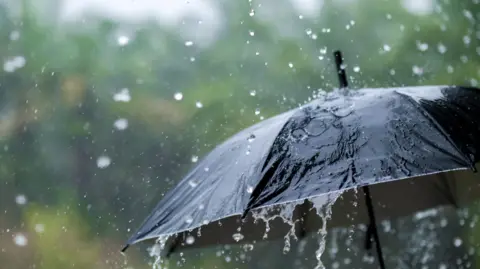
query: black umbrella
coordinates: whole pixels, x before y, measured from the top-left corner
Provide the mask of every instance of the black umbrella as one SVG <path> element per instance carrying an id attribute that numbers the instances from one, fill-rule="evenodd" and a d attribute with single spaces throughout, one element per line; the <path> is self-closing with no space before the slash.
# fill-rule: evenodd
<path id="1" fill-rule="evenodd" d="M 480 196 L 479 184 L 471 171 L 480 158 L 480 91 L 474 88 L 450 86 L 432 86 L 374 89 L 346 90 L 347 83 L 341 53 L 335 53 L 341 86 L 339 90 L 319 98 L 308 104 L 264 121 L 237 134 L 219 146 L 206 157 L 172 190 L 166 194 L 140 228 L 129 240 L 124 250 L 131 244 L 163 235 L 186 234 L 202 225 L 202 234 L 195 243 L 172 239 L 168 245 L 168 252 L 182 247 L 260 239 L 263 234 L 258 225 L 250 221 L 256 210 L 313 197 L 334 202 L 342 191 L 362 186 L 365 202 L 365 212 L 356 216 L 354 221 L 369 222 L 367 246 L 374 239 L 380 267 L 385 267 L 375 220 L 405 215 L 423 209 L 445 205 L 456 207 Z M 294 229 L 298 236 L 318 227 L 307 201 L 290 213 L 301 229 Z M 351 201 L 357 198 L 339 200 L 333 204 L 334 217 L 329 222 L 329 226 L 344 225 L 353 222 L 347 213 L 352 211 Z M 274 236 L 280 236 L 290 229 L 279 220 L 271 225 Z M 231 237 L 241 226 L 241 235 Z M 219 228 L 217 224 L 220 219 L 223 225 Z M 356 210 L 360 212 L 363 207 L 359 206 Z M 351 192 L 341 195 L 347 197 Z"/>

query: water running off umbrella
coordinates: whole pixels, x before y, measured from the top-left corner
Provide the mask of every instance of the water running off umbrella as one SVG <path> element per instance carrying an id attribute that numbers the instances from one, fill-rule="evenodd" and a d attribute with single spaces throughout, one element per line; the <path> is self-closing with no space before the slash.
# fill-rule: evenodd
<path id="1" fill-rule="evenodd" d="M 268 239 L 268 234 L 270 230 L 270 222 L 277 218 L 281 218 L 286 224 L 290 225 L 290 230 L 284 235 L 284 245 L 283 250 L 284 254 L 289 253 L 291 246 L 291 239 L 298 240 L 296 233 L 296 222 L 300 220 L 294 216 L 294 212 L 296 207 L 304 202 L 304 200 L 300 200 L 295 202 L 279 205 L 279 211 L 275 210 L 275 214 L 272 214 L 274 210 L 270 207 L 261 208 L 251 211 L 255 222 L 262 221 L 265 223 L 265 231 L 263 239 Z M 326 269 L 321 260 L 321 257 L 325 250 L 327 230 L 327 224 L 332 214 L 332 207 L 336 200 L 341 196 L 342 192 L 337 192 L 307 199 L 314 205 L 311 210 L 315 210 L 317 215 L 322 221 L 322 225 L 317 232 L 319 236 L 318 247 L 315 253 L 317 261 L 317 265 L 314 269 Z M 149 248 L 149 255 L 154 258 L 152 269 L 164 269 L 168 268 L 168 260 L 163 258 L 162 253 L 166 247 L 169 236 L 162 236 L 157 239 L 155 244 Z M 239 227 L 236 233 L 232 234 L 232 238 L 237 242 L 241 242 L 244 237 L 241 231 L 241 227 Z M 242 249 L 246 252 L 253 250 L 253 245 L 249 243 L 244 243 Z M 195 239 L 190 236 L 185 239 L 185 244 L 193 244 Z"/>

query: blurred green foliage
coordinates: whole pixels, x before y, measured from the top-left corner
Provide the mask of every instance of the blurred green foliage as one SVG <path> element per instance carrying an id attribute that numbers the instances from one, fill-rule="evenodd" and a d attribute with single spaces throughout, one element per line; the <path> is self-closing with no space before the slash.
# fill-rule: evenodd
<path id="1" fill-rule="evenodd" d="M 0 259 L 2 267 L 54 269 L 61 268 L 120 268 L 126 265 L 118 252 L 123 243 L 167 190 L 192 167 L 192 156 L 202 156 L 220 142 L 241 129 L 270 116 L 294 107 L 308 99 L 318 89 L 329 91 L 337 85 L 331 53 L 337 49 L 344 51 L 351 88 L 439 84 L 477 85 L 480 80 L 480 10 L 478 1 L 438 1 L 430 15 L 415 15 L 404 9 L 400 1 L 357 0 L 353 1 L 325 1 L 322 10 L 314 17 L 300 17 L 289 1 L 265 0 L 260 8 L 254 1 L 222 1 L 219 5 L 225 19 L 216 39 L 208 46 L 185 46 L 186 40 L 181 34 L 152 22 L 135 25 L 91 16 L 87 23 L 64 25 L 43 22 L 32 1 L 23 0 L 19 16 L 13 16 L 6 6 L 0 6 L 0 56 L 6 65 L 20 56 L 26 63 L 12 72 L 5 65 L 0 75 Z M 134 247 L 128 254 L 130 267 L 147 268 L 142 248 Z M 129 43 L 123 46 L 116 44 L 117 33 L 123 29 L 134 29 Z M 125 88 L 130 92 L 131 102 L 115 102 L 112 96 Z M 14 245 L 12 239 L 17 232 L 27 234 L 28 244 L 24 247 Z M 104 155 L 111 159 L 111 164 L 102 170 L 97 166 L 97 159 Z M 128 128 L 119 131 L 113 124 L 119 118 L 128 119 Z M 201 258 L 196 265 L 210 268 L 221 265 Z M 29 198 L 26 206 L 14 202 L 19 194 Z M 269 8 L 280 16 L 261 16 Z M 174 98 L 176 92 L 184 94 L 180 102 Z M 34 229 L 40 223 L 46 230 L 39 232 Z M 252 9 L 257 10 L 255 17 L 250 15 Z"/>

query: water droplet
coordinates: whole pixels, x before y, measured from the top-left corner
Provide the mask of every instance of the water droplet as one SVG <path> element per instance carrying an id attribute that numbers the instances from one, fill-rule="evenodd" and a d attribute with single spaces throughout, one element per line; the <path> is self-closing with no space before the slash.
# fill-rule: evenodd
<path id="1" fill-rule="evenodd" d="M 254 189 L 253 186 L 248 185 L 247 188 L 247 193 L 251 194 L 251 192 L 252 194 Z"/>
<path id="2" fill-rule="evenodd" d="M 191 187 L 194 188 L 198 186 L 198 183 L 196 181 L 192 180 L 191 180 L 188 182 Z"/>
<path id="3" fill-rule="evenodd" d="M 202 210 L 206 207 L 202 204 L 200 204 L 198 207 L 199 210 Z"/>
<path id="4" fill-rule="evenodd" d="M 119 36 L 117 39 L 117 44 L 120 46 L 124 46 L 128 44 L 130 40 L 131 39 L 127 36 L 121 35 L 123 36 Z"/>
<path id="5" fill-rule="evenodd" d="M 4 64 L 3 68 L 5 72 L 9 72 L 9 73 L 13 72 L 18 69 L 24 67 L 26 63 L 26 61 L 25 57 L 21 56 L 16 56 L 14 57 L 13 57 L 4 62 Z"/>
<path id="6" fill-rule="evenodd" d="M 247 141 L 250 143 L 254 141 L 256 137 L 254 134 L 252 134 L 248 137 Z"/>
<path id="7" fill-rule="evenodd" d="M 427 48 L 429 47 L 427 43 L 422 43 L 421 41 L 417 41 L 416 43 L 417 47 L 417 49 L 423 52 L 429 49 Z"/>
<path id="8" fill-rule="evenodd" d="M 197 101 L 196 104 L 197 109 L 198 108 L 202 108 L 203 106 L 203 104 L 201 102 Z"/>
<path id="9" fill-rule="evenodd" d="M 44 224 L 36 224 L 34 228 L 34 230 L 38 233 L 43 233 L 45 230 Z"/>
<path id="10" fill-rule="evenodd" d="M 237 242 L 238 242 L 244 238 L 244 236 L 240 233 L 236 233 L 232 235 L 232 238 Z"/>
<path id="11" fill-rule="evenodd" d="M 111 160 L 110 157 L 104 155 L 97 158 L 97 167 L 101 169 L 106 168 L 111 164 Z"/>
<path id="12" fill-rule="evenodd" d="M 252 244 L 244 244 L 242 247 L 244 251 L 252 251 L 254 249 L 254 245 Z"/>
<path id="13" fill-rule="evenodd" d="M 419 67 L 415 65 L 412 68 L 413 73 L 416 75 L 423 75 L 424 71 L 423 68 Z"/>
<path id="14" fill-rule="evenodd" d="M 194 154 L 191 158 L 191 162 L 194 163 L 198 162 L 199 157 L 195 155 Z"/>
<path id="15" fill-rule="evenodd" d="M 353 71 L 357 73 L 360 72 L 360 67 L 358 66 L 354 66 L 353 69 Z"/>
<path id="16" fill-rule="evenodd" d="M 27 240 L 26 236 L 20 233 L 17 233 L 13 238 L 15 245 L 22 247 L 26 246 L 28 244 L 28 240 Z"/>
<path id="17" fill-rule="evenodd" d="M 442 54 L 446 53 L 447 49 L 447 48 L 443 43 L 439 43 L 437 46 L 438 52 Z"/>
<path id="18" fill-rule="evenodd" d="M 27 202 L 27 197 L 25 195 L 21 194 L 17 195 L 15 198 L 15 202 L 19 205 L 25 205 Z"/>
<path id="19" fill-rule="evenodd" d="M 118 130 L 125 130 L 128 126 L 128 120 L 124 118 L 119 118 L 121 119 L 117 119 L 114 123 L 114 127 Z"/>
<path id="20" fill-rule="evenodd" d="M 471 39 L 470 36 L 464 36 L 463 39 L 463 41 L 465 45 L 469 45 L 471 43 Z"/>
<path id="21" fill-rule="evenodd" d="M 291 69 L 292 68 L 294 67 L 293 63 L 289 62 L 288 65 Z"/>
<path id="22" fill-rule="evenodd" d="M 178 101 L 182 100 L 183 98 L 183 94 L 180 92 L 178 92 L 174 94 L 174 99 Z"/>
<path id="23" fill-rule="evenodd" d="M 454 242 L 454 246 L 459 247 L 461 246 L 463 242 L 462 239 L 461 239 L 457 237 L 456 239 L 455 237 L 453 244 Z"/>
<path id="24" fill-rule="evenodd" d="M 186 244 L 191 245 L 195 242 L 195 238 L 192 236 L 187 236 L 186 241 L 185 240 Z"/>
<path id="25" fill-rule="evenodd" d="M 252 8 L 249 13 L 249 16 L 252 17 L 255 15 L 255 12 Z"/>
<path id="26" fill-rule="evenodd" d="M 260 113 L 260 109 L 256 108 L 258 109 L 255 109 L 255 115 L 259 115 Z"/>
<path id="27" fill-rule="evenodd" d="M 312 29 L 308 28 L 305 30 L 305 31 L 307 35 L 311 35 L 312 33 Z"/>
<path id="28" fill-rule="evenodd" d="M 9 36 L 10 40 L 15 41 L 19 39 L 20 37 L 20 32 L 15 30 L 16 31 L 12 31 Z"/>
<path id="29" fill-rule="evenodd" d="M 117 93 L 113 96 L 113 100 L 117 102 L 127 102 L 131 101 L 131 97 L 128 89 L 127 88 L 123 88 Z"/>
<path id="30" fill-rule="evenodd" d="M 186 216 L 185 219 L 185 223 L 187 224 L 191 224 L 193 222 L 193 218 L 190 216 Z"/>
<path id="31" fill-rule="evenodd" d="M 209 170 L 209 167 L 205 167 L 204 170 L 206 172 L 210 171 Z"/>
<path id="32" fill-rule="evenodd" d="M 250 30 L 249 33 L 250 36 L 254 36 L 255 34 L 255 32 Z"/>
<path id="33" fill-rule="evenodd" d="M 193 46 L 194 42 L 193 44 L 193 41 L 186 41 L 185 43 L 185 47 L 186 46 L 188 47 Z"/>
<path id="34" fill-rule="evenodd" d="M 250 96 L 256 96 L 256 90 L 251 90 L 250 92 Z"/>
<path id="35" fill-rule="evenodd" d="M 391 51 L 391 47 L 389 45 L 385 44 L 384 46 L 383 44 L 383 49 L 386 53 L 387 52 Z"/>

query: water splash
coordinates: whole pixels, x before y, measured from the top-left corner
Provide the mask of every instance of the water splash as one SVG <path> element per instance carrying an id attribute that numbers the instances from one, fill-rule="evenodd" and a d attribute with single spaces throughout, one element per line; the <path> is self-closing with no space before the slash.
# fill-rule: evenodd
<path id="1" fill-rule="evenodd" d="M 270 230 L 270 222 L 276 218 L 282 218 L 283 222 L 289 225 L 290 227 L 289 231 L 285 234 L 284 239 L 284 244 L 283 253 L 289 252 L 291 247 L 291 239 L 298 240 L 296 233 L 296 223 L 301 219 L 295 219 L 295 214 L 294 214 L 296 207 L 304 202 L 302 199 L 297 201 L 280 205 L 276 207 L 270 207 L 262 208 L 258 210 L 251 212 L 255 223 L 259 220 L 263 220 L 266 226 L 264 236 L 263 234 L 263 239 L 268 239 L 268 233 Z"/>
<path id="2" fill-rule="evenodd" d="M 341 191 L 336 193 L 331 193 L 310 199 L 317 214 L 322 220 L 322 226 L 319 230 L 318 233 L 320 236 L 318 249 L 316 251 L 315 255 L 317 260 L 317 264 L 315 269 L 326 269 L 321 259 L 322 254 L 325 250 L 326 245 L 327 225 L 328 220 L 331 219 L 332 211 L 332 206 L 342 193 Z"/>
<path id="3" fill-rule="evenodd" d="M 169 239 L 169 236 L 160 236 L 156 241 L 154 245 L 148 249 L 150 257 L 154 257 L 155 261 L 153 262 L 152 269 L 167 269 L 168 267 L 168 260 L 164 260 L 162 256 L 162 253 L 165 248 L 167 240 Z"/>

